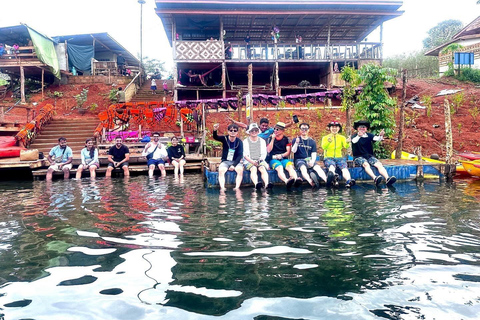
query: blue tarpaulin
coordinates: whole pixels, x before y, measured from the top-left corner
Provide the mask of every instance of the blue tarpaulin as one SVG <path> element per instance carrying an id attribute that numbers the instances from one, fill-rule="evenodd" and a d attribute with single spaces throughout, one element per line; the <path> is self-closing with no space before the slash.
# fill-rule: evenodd
<path id="1" fill-rule="evenodd" d="M 94 49 L 93 45 L 87 46 L 83 46 L 71 44 L 67 44 L 67 50 L 69 63 L 70 67 L 74 66 L 77 70 L 84 71 L 91 71 L 91 61 L 94 56 Z"/>

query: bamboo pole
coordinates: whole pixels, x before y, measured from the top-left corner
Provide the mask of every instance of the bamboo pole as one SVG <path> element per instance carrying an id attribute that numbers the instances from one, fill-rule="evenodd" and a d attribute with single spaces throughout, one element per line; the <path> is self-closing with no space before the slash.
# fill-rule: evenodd
<path id="1" fill-rule="evenodd" d="M 44 99 L 44 69 L 42 69 L 41 83 L 42 97 L 42 102 Z"/>
<path id="2" fill-rule="evenodd" d="M 25 96 L 25 80 L 24 67 L 22 66 L 20 66 L 20 73 L 21 91 L 21 103 L 24 104 L 26 103 Z"/>
<path id="3" fill-rule="evenodd" d="M 246 114 L 247 118 L 247 122 L 250 123 L 253 118 L 253 68 L 252 64 L 249 64 L 248 69 L 248 93 L 250 98 L 247 102 L 246 110 L 247 110 Z"/>
<path id="4" fill-rule="evenodd" d="M 445 173 L 447 181 L 453 181 L 453 172 L 452 167 L 455 168 L 453 165 L 453 142 L 451 124 L 451 120 L 450 105 L 447 99 L 445 99 L 444 102 L 445 127 L 446 135 L 446 164 Z"/>
<path id="5" fill-rule="evenodd" d="M 407 70 L 403 68 L 402 73 L 403 88 L 402 95 L 402 99 L 400 107 L 400 118 L 398 127 L 399 127 L 398 137 L 398 141 L 396 150 L 395 155 L 395 159 L 401 159 L 401 155 L 403 148 L 403 140 L 405 121 L 405 111 L 406 99 L 407 77 Z"/>

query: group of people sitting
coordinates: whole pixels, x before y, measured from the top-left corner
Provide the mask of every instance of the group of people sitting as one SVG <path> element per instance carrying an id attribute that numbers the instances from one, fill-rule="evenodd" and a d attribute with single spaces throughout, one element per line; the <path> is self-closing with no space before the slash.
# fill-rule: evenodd
<path id="1" fill-rule="evenodd" d="M 235 189 L 239 189 L 243 179 L 243 171 L 248 170 L 255 189 L 272 188 L 267 170 L 271 169 L 275 170 L 280 180 L 284 182 L 287 189 L 300 186 L 305 179 L 312 187 L 319 187 L 321 178 L 328 187 L 338 185 L 338 176 L 335 171 L 340 171 L 347 187 L 349 188 L 355 185 L 355 180 L 351 178 L 344 152 L 351 145 L 355 164 L 363 167 L 365 171 L 374 181 L 378 187 L 384 181 L 388 186 L 396 182 L 396 176 L 390 176 L 379 160 L 374 157 L 373 146 L 374 142 L 383 140 L 384 133 L 383 129 L 377 136 L 367 132 L 370 127 L 370 123 L 366 121 L 358 121 L 354 123 L 354 128 L 357 132 L 347 138 L 341 134 L 343 128 L 339 122 L 333 121 L 328 124 L 329 134 L 322 138 L 321 147 L 324 151 L 324 163 L 327 174 L 317 161 L 317 144 L 309 135 L 310 125 L 304 122 L 299 125 L 300 135 L 293 139 L 286 137 L 284 133 L 286 128 L 294 123 L 277 122 L 274 128 L 269 127 L 269 120 L 265 118 L 260 119 L 260 126 L 256 123 L 245 124 L 229 118 L 233 123 L 227 126 L 228 134 L 224 136 L 218 135 L 219 124 L 213 125 L 213 138 L 222 143 L 222 156 L 218 171 L 218 178 L 221 191 L 225 189 L 225 172 L 230 171 L 236 171 Z M 244 141 L 238 138 L 239 127 L 245 128 L 248 136 Z M 379 175 L 375 175 L 371 166 L 377 167 Z M 293 152 L 293 160 L 289 157 Z M 257 177 L 260 172 L 261 180 Z M 301 177 L 296 173 L 300 171 Z"/>
<path id="2" fill-rule="evenodd" d="M 183 176 L 184 172 L 185 158 L 185 151 L 182 145 L 180 145 L 177 137 L 171 137 L 171 144 L 168 148 L 159 141 L 160 134 L 156 131 L 152 136 L 152 140 L 146 144 L 141 155 L 147 159 L 148 172 L 149 177 L 153 177 L 154 170 L 158 167 L 163 177 L 166 176 L 165 164 L 169 161 L 174 167 L 174 177 Z M 63 171 L 65 179 L 68 179 L 72 168 L 73 154 L 72 149 L 67 146 L 67 139 L 61 136 L 58 140 L 58 145 L 52 148 L 48 155 L 49 166 L 46 176 L 46 180 L 51 180 L 54 171 Z M 115 137 L 115 143 L 108 151 L 108 165 L 106 173 L 106 177 L 111 177 L 112 171 L 117 168 L 123 170 L 124 176 L 129 176 L 129 166 L 130 152 L 128 146 L 123 144 L 123 140 L 121 136 Z M 91 179 L 96 177 L 96 171 L 100 166 L 98 149 L 95 146 L 94 139 L 86 139 L 85 146 L 81 151 L 81 162 L 76 171 L 76 178 L 80 179 L 84 171 L 89 171 Z"/>

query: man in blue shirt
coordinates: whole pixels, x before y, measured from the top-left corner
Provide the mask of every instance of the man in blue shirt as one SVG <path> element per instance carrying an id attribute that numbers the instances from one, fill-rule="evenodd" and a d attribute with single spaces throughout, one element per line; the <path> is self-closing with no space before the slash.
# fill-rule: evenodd
<path id="1" fill-rule="evenodd" d="M 47 158 L 50 165 L 47 171 L 46 178 L 47 182 L 48 181 L 52 180 L 53 172 L 56 171 L 64 171 L 64 179 L 68 179 L 70 174 L 70 170 L 72 169 L 72 165 L 73 153 L 71 148 L 67 146 L 67 139 L 61 136 L 58 140 L 58 145 L 52 148 Z"/>

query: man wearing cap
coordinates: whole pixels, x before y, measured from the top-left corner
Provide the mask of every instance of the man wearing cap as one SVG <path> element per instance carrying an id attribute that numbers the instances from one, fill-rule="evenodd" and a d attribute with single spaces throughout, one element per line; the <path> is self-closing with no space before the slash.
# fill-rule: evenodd
<path id="1" fill-rule="evenodd" d="M 274 133 L 274 128 L 269 126 L 269 120 L 266 118 L 261 118 L 259 122 L 259 127 L 261 132 L 257 136 L 267 141 L 268 141 L 269 137 Z M 248 126 L 244 123 L 234 120 L 233 118 L 227 117 L 231 122 L 238 125 L 238 126 L 246 129 Z M 290 121 L 285 124 L 285 128 L 286 128 L 290 127 L 293 123 L 294 122 Z"/>
<path id="2" fill-rule="evenodd" d="M 297 175 L 292 161 L 288 159 L 291 152 L 291 143 L 288 137 L 284 136 L 284 132 L 286 125 L 282 122 L 278 122 L 275 126 L 273 135 L 269 139 L 267 146 L 267 152 L 269 153 L 267 160 L 271 168 L 277 171 L 278 176 L 286 185 L 287 189 L 290 189 L 294 183 L 297 188 L 303 181 Z M 284 167 L 289 174 L 289 179 L 285 176 Z"/>
<path id="3" fill-rule="evenodd" d="M 260 130 L 257 123 L 251 123 L 248 128 L 246 132 L 249 136 L 243 141 L 244 153 L 244 165 L 246 170 L 250 171 L 250 176 L 253 183 L 256 189 L 260 190 L 265 184 L 266 188 L 272 188 L 272 184 L 269 182 L 268 169 L 268 165 L 265 161 L 267 154 L 266 142 L 258 137 Z M 260 172 L 263 182 L 258 180 L 258 172 Z"/>
<path id="4" fill-rule="evenodd" d="M 335 176 L 335 172 L 337 168 L 341 170 L 342 175 L 346 182 L 346 187 L 349 188 L 355 185 L 355 180 L 351 178 L 350 172 L 349 172 L 346 160 L 342 153 L 344 149 L 348 149 L 349 145 L 345 136 L 341 135 L 342 129 L 341 125 L 338 121 L 333 121 L 328 124 L 328 126 L 330 133 L 322 138 L 322 148 L 324 151 L 324 164 L 328 171 L 327 178 L 327 185 L 331 183 Z"/>
<path id="5" fill-rule="evenodd" d="M 383 129 L 380 132 L 378 136 L 366 132 L 370 127 L 370 122 L 363 120 L 361 120 L 354 123 L 354 129 L 358 131 L 351 136 L 352 148 L 355 164 L 363 167 L 365 171 L 374 181 L 377 187 L 385 180 L 387 185 L 392 185 L 396 180 L 396 176 L 389 176 L 386 170 L 379 160 L 374 157 L 373 152 L 373 142 L 384 140 L 383 139 L 385 133 Z M 377 168 L 380 175 L 376 177 L 370 166 L 373 166 Z"/>
<path id="6" fill-rule="evenodd" d="M 67 146 L 67 139 L 61 136 L 58 140 L 58 145 L 52 148 L 47 157 L 50 165 L 47 171 L 46 180 L 49 181 L 52 179 L 53 173 L 55 171 L 63 171 L 64 175 L 64 179 L 68 179 L 70 174 L 70 170 L 72 169 L 72 165 L 73 153 L 71 148 Z"/>
<path id="7" fill-rule="evenodd" d="M 243 165 L 241 161 L 243 157 L 243 143 L 238 137 L 238 126 L 235 124 L 230 124 L 227 128 L 228 132 L 228 136 L 219 136 L 217 132 L 220 124 L 214 124 L 213 129 L 213 138 L 222 143 L 222 152 L 221 163 L 218 169 L 218 179 L 221 191 L 225 190 L 225 175 L 226 171 L 237 171 L 235 191 L 240 189 L 243 176 Z"/>
<path id="8" fill-rule="evenodd" d="M 295 139 L 292 147 L 292 151 L 294 154 L 294 159 L 295 167 L 299 169 L 304 179 L 313 187 L 318 186 L 318 179 L 312 171 L 312 176 L 309 174 L 308 169 L 313 169 L 318 175 L 321 178 L 327 183 L 327 178 L 322 168 L 316 163 L 317 153 L 317 148 L 315 140 L 309 137 L 308 134 L 310 126 L 306 123 L 301 123 L 299 127 L 300 128 L 301 136 Z"/>

